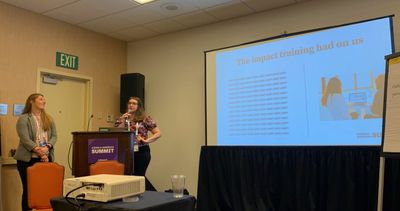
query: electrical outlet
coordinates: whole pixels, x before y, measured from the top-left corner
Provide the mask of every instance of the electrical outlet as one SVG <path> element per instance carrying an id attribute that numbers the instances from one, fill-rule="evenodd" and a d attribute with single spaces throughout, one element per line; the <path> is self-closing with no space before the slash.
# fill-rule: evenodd
<path id="1" fill-rule="evenodd" d="M 107 114 L 107 116 L 106 121 L 109 122 L 109 123 L 114 121 L 114 115 L 110 114 Z"/>
<path id="2" fill-rule="evenodd" d="M 94 116 L 98 119 L 96 120 L 103 120 L 104 116 L 104 114 L 100 112 L 101 113 L 99 113 L 96 115 Z"/>

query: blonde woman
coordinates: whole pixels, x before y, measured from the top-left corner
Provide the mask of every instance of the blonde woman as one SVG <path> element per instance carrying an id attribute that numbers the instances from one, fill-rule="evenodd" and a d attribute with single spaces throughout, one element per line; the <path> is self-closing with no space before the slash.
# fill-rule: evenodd
<path id="1" fill-rule="evenodd" d="M 54 122 L 50 116 L 44 110 L 46 102 L 44 96 L 38 93 L 36 93 L 29 96 L 26 101 L 23 113 L 18 119 L 16 128 L 20 141 L 14 157 L 17 161 L 17 166 L 23 187 L 22 204 L 22 210 L 25 211 L 29 210 L 28 204 L 27 187 L 27 168 L 38 162 L 51 162 L 54 158 L 54 145 L 57 139 L 57 135 Z"/>

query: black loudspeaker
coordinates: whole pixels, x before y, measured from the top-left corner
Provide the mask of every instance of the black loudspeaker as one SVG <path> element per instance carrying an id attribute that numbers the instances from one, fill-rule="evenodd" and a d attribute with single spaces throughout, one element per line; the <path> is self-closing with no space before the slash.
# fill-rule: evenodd
<path id="1" fill-rule="evenodd" d="M 128 99 L 131 97 L 139 97 L 143 102 L 143 107 L 145 103 L 144 95 L 145 96 L 144 90 L 145 84 L 145 76 L 139 73 L 129 73 L 127 74 L 121 74 L 120 87 L 120 113 L 124 113 L 126 112 Z"/>

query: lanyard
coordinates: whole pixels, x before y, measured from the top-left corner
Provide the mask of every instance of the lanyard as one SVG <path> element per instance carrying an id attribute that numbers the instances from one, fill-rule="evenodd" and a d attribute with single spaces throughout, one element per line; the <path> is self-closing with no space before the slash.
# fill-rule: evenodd
<path id="1" fill-rule="evenodd" d="M 40 122 L 39 121 L 37 116 L 33 115 L 36 123 L 36 139 L 37 141 L 41 141 L 44 140 L 45 142 L 45 133 L 42 127 Z"/>

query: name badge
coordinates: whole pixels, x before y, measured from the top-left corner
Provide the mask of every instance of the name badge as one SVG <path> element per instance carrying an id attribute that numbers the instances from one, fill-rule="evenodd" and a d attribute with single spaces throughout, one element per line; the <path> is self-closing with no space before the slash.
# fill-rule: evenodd
<path id="1" fill-rule="evenodd" d="M 134 144 L 134 152 L 140 151 L 139 150 L 139 145 L 138 144 Z"/>

